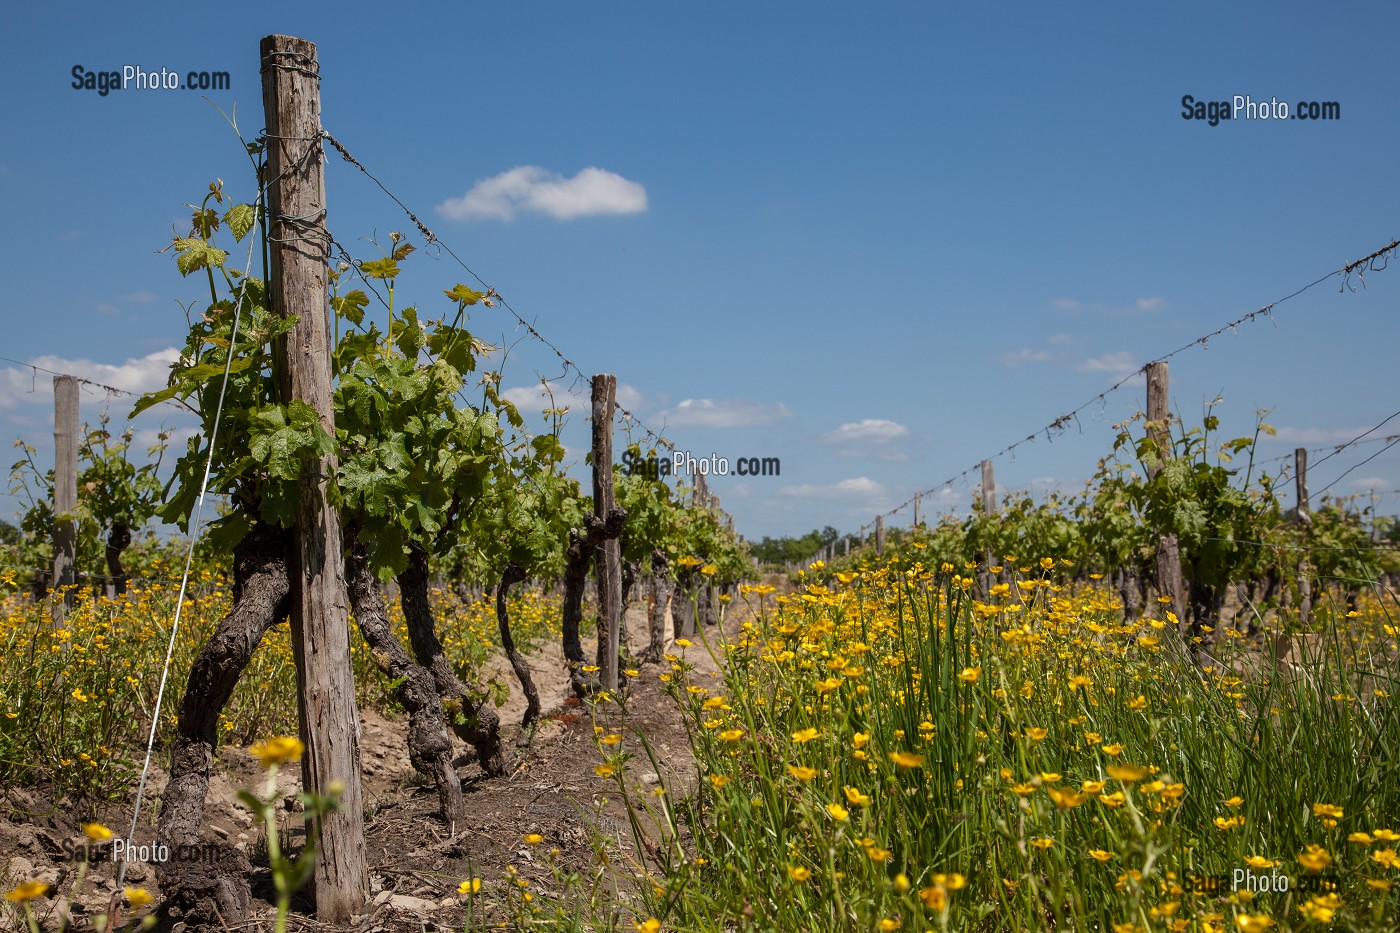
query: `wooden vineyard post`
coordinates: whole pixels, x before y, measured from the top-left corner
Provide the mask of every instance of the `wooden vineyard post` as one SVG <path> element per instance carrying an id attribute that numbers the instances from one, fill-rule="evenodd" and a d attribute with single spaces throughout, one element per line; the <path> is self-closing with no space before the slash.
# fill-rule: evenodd
<path id="1" fill-rule="evenodd" d="M 616 691 L 618 686 L 618 664 L 621 617 L 621 567 L 620 540 L 610 537 L 598 547 L 596 554 L 596 572 L 599 583 L 598 663 L 603 690 Z M 592 380 L 592 471 L 595 514 L 601 521 L 611 512 L 615 504 L 613 481 L 613 426 L 616 395 L 616 376 L 607 374 L 596 374 Z M 697 484 L 703 480 L 697 476 Z"/>
<path id="2" fill-rule="evenodd" d="M 843 557 L 849 557 L 850 551 L 850 537 L 849 535 L 844 538 L 844 546 Z"/>
<path id="3" fill-rule="evenodd" d="M 997 510 L 996 489 L 993 464 L 991 460 L 982 460 L 981 465 L 981 490 L 983 513 L 988 516 L 995 514 Z M 982 575 L 982 589 L 984 594 L 989 594 L 992 583 L 991 569 L 993 556 L 988 548 L 984 553 L 984 571 Z"/>
<path id="4" fill-rule="evenodd" d="M 1160 460 L 1164 462 L 1171 454 L 1168 364 L 1163 360 L 1147 365 L 1147 411 L 1148 433 L 1156 444 Z M 1184 589 L 1178 540 L 1174 534 L 1159 535 L 1156 564 L 1159 593 L 1170 600 L 1169 607 L 1175 614 L 1181 626 L 1186 624 Z M 1149 478 L 1154 477 L 1161 468 L 1160 464 L 1149 471 Z M 1192 626 L 1204 624 L 1204 620 L 1194 620 Z"/>
<path id="5" fill-rule="evenodd" d="M 303 469 L 291 561 L 292 643 L 296 668 L 301 736 L 306 748 L 302 761 L 303 791 L 326 795 L 339 783 L 339 809 L 319 819 L 313 888 L 319 921 L 342 925 L 365 904 L 368 891 L 357 711 L 350 651 L 348 605 L 338 512 L 327 501 L 327 480 L 338 469 L 335 455 L 317 457 Z M 315 44 L 299 38 L 274 34 L 261 40 L 261 55 L 267 150 L 269 244 L 271 264 L 270 299 L 274 314 L 298 318 L 292 331 L 276 342 L 275 353 L 284 404 L 301 401 L 315 409 L 322 428 L 334 438 L 327 281 L 329 255 L 320 121 L 318 64 Z"/>
<path id="6" fill-rule="evenodd" d="M 884 545 L 885 536 L 884 529 L 883 516 L 881 515 L 876 517 L 875 522 L 875 548 L 877 556 L 882 554 Z"/>
<path id="7" fill-rule="evenodd" d="M 917 530 L 920 523 L 920 515 L 921 493 L 916 492 L 913 501 L 913 513 L 912 530 Z"/>
<path id="8" fill-rule="evenodd" d="M 62 601 L 54 604 L 54 622 L 56 626 L 64 624 L 66 613 L 72 606 L 73 594 L 70 588 L 76 583 L 76 525 L 70 516 L 77 509 L 77 480 L 79 396 L 79 385 L 76 377 L 68 375 L 54 376 L 55 421 L 54 425 L 55 461 L 53 496 L 54 511 L 52 585 L 55 591 L 63 594 Z"/>
<path id="9" fill-rule="evenodd" d="M 1301 447 L 1295 449 L 1295 472 L 1296 514 L 1298 523 L 1305 527 L 1311 524 L 1311 520 L 1307 474 L 1307 450 Z M 1309 625 L 1312 602 L 1311 574 L 1312 570 L 1308 557 L 1308 552 L 1304 550 L 1300 559 L 1298 571 L 1299 601 L 1299 624 L 1305 626 Z"/>

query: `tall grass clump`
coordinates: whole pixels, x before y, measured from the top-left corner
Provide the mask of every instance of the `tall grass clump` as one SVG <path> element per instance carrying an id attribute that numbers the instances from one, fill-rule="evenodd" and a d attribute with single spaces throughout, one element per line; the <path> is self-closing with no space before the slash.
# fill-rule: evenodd
<path id="1" fill-rule="evenodd" d="M 829 575 L 819 566 L 798 594 L 769 600 L 769 588 L 750 589 L 756 612 L 738 640 L 710 645 L 727 667 L 722 688 L 693 677 L 683 654 L 666 677 L 685 715 L 700 775 L 700 791 L 676 819 L 690 830 L 692 852 L 665 865 L 670 878 L 653 885 L 648 909 L 668 928 L 807 930 L 1161 930 L 1240 931 L 1342 928 L 1380 931 L 1400 928 L 1391 888 L 1400 871 L 1400 785 L 1395 780 L 1400 718 L 1396 708 L 1396 631 L 1390 609 L 1378 601 L 1322 617 L 1324 630 L 1282 662 L 1234 626 L 1210 633 L 1206 651 L 1184 639 L 1163 607 L 1128 623 L 1103 589 L 1058 582 L 1067 562 L 1007 559 L 992 571 L 989 597 L 977 599 L 972 569 L 895 559 L 877 567 Z"/>
<path id="2" fill-rule="evenodd" d="M 97 818 L 105 806 L 133 792 L 144 752 L 174 618 L 181 580 L 160 566 L 156 578 L 137 582 L 122 596 L 108 597 L 75 588 L 70 609 L 55 618 L 59 594 L 36 601 L 19 594 L 0 596 L 0 790 L 10 786 L 43 786 L 55 806 L 76 804 L 86 817 Z M 288 625 L 279 623 L 262 639 L 219 721 L 220 743 L 244 747 L 263 735 L 296 733 L 296 678 Z M 160 749 L 173 734 L 181 695 L 197 653 L 232 607 L 231 585 L 217 570 L 197 569 L 190 582 L 175 643 L 157 738 Z M 444 590 L 433 593 L 447 657 L 461 669 L 476 671 L 500 649 L 493 598 L 463 600 Z M 522 644 L 559 637 L 558 601 L 524 589 L 511 597 L 512 617 Z M 361 706 L 394 707 L 392 685 L 379 669 L 357 629 L 352 629 L 352 657 Z M 403 640 L 408 630 L 397 601 L 391 602 L 390 619 Z M 508 683 L 497 677 L 491 685 L 499 700 L 509 693 Z M 0 593 L 15 582 L 12 574 L 0 573 Z"/>

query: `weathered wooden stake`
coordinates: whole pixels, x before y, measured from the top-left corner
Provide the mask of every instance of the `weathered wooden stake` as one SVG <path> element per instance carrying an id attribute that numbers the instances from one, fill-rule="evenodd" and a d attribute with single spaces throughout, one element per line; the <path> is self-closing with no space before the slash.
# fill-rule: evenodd
<path id="1" fill-rule="evenodd" d="M 76 376 L 62 375 L 54 377 L 55 420 L 54 427 L 55 451 L 55 469 L 53 493 L 54 514 L 52 584 L 55 590 L 64 594 L 63 601 L 54 605 L 54 624 L 64 624 L 66 611 L 72 608 L 73 592 L 68 588 L 76 583 L 76 523 L 69 516 L 77 510 L 77 465 L 79 442 L 79 384 Z"/>
<path id="2" fill-rule="evenodd" d="M 875 547 L 877 555 L 882 555 L 885 538 L 883 516 L 881 515 L 876 517 L 875 522 Z"/>
<path id="3" fill-rule="evenodd" d="M 1295 488 L 1297 501 L 1296 506 L 1296 512 L 1299 522 L 1306 525 L 1311 523 L 1309 496 L 1307 477 L 1307 449 L 1299 447 L 1295 449 Z"/>
<path id="4" fill-rule="evenodd" d="M 1167 361 L 1157 361 L 1147 365 L 1147 433 L 1156 445 L 1160 460 L 1164 461 L 1170 457 L 1171 448 L 1169 418 L 1169 374 Z M 1153 476 L 1160 467 L 1149 470 Z"/>
<path id="5" fill-rule="evenodd" d="M 913 529 L 918 529 L 920 522 L 920 515 L 921 493 L 916 491 L 913 502 L 913 520 L 912 525 Z"/>
<path id="6" fill-rule="evenodd" d="M 1147 370 L 1147 429 L 1157 448 L 1160 463 L 1149 471 L 1149 477 L 1155 476 L 1161 465 L 1171 454 L 1168 363 L 1164 361 L 1149 363 Z M 1170 607 L 1182 626 L 1186 625 L 1185 589 L 1183 581 L 1178 540 L 1174 534 L 1159 535 L 1156 564 L 1159 593 L 1170 599 Z M 1193 620 L 1192 625 L 1206 624 L 1204 620 Z"/>
<path id="7" fill-rule="evenodd" d="M 1310 525 L 1311 520 L 1307 474 L 1307 452 L 1305 448 L 1300 447 L 1295 449 L 1295 471 L 1296 513 L 1298 522 L 1304 526 Z M 1302 551 L 1298 571 L 1299 597 L 1299 622 L 1305 627 L 1310 621 L 1312 601 L 1311 580 L 1311 568 L 1307 551 Z"/>
<path id="8" fill-rule="evenodd" d="M 984 459 L 981 463 L 981 490 L 983 513 L 989 516 L 996 513 L 997 509 L 996 490 L 993 461 Z M 994 557 L 988 549 L 984 554 L 984 570 L 980 575 L 983 593 L 989 595 L 992 584 L 992 575 L 990 570 Z"/>
<path id="9" fill-rule="evenodd" d="M 339 810 L 319 820 L 313 887 L 319 921 L 342 925 L 364 905 L 368 892 L 357 712 L 350 652 L 348 605 L 338 512 L 327 501 L 326 481 L 338 468 L 333 454 L 308 463 L 301 480 L 296 539 L 292 556 L 292 640 L 297 677 L 301 736 L 307 748 L 302 760 L 303 790 L 328 795 L 334 782 L 341 785 Z M 328 246 L 316 44 L 292 36 L 273 35 L 262 38 L 261 53 L 269 183 L 268 206 L 271 271 L 270 296 L 273 313 L 297 319 L 294 328 L 275 347 L 284 404 L 298 399 L 314 408 L 325 431 L 334 438 L 327 281 Z"/>
<path id="10" fill-rule="evenodd" d="M 617 691 L 622 589 L 620 542 L 616 537 L 605 541 L 596 551 L 596 573 L 599 583 L 598 662 L 603 690 Z M 613 428 L 616 391 L 616 376 L 608 374 L 596 374 L 592 380 L 592 420 L 593 494 L 595 514 L 603 520 L 614 507 L 613 466 Z M 703 488 L 703 477 L 697 476 L 697 489 Z"/>

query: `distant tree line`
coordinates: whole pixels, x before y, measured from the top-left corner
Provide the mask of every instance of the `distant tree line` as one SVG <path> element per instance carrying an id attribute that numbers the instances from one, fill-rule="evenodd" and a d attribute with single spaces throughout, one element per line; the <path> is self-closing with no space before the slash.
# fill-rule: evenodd
<path id="1" fill-rule="evenodd" d="M 827 526 L 819 530 L 814 530 L 800 537 L 784 537 L 774 538 L 766 536 L 758 543 L 750 542 L 750 552 L 756 561 L 765 564 L 781 564 L 811 560 L 820 549 L 840 539 L 840 532 L 833 527 Z"/>

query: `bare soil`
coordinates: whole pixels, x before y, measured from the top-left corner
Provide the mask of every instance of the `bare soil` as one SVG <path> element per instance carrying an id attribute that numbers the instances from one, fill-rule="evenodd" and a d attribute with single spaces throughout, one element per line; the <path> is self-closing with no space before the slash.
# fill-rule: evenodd
<path id="1" fill-rule="evenodd" d="M 366 834 L 372 901 L 347 929 L 368 932 L 462 930 L 467 919 L 466 899 L 456 892 L 461 881 L 481 877 L 490 921 L 505 919 L 497 902 L 511 865 L 542 904 L 560 889 L 550 865 L 587 875 L 599 869 L 593 841 L 606 837 L 617 860 L 604 870 L 605 884 L 621 883 L 618 895 L 625 902 L 630 860 L 637 858 L 631 825 L 614 780 L 597 777 L 592 768 L 603 760 L 596 743 L 592 708 L 572 698 L 559 642 L 538 645 L 528 657 L 545 713 L 527 747 L 515 747 L 525 702 L 503 655 L 492 656 L 493 673 L 514 686 L 501 712 L 507 746 L 515 757 L 507 777 L 489 780 L 467 756 L 457 760 L 468 803 L 467 823 L 453 831 L 438 817 L 436 791 L 416 774 L 406 753 L 406 717 L 361 709 L 361 746 L 366 804 Z M 76 929 L 90 928 L 91 915 L 108 910 L 118 890 L 112 861 L 96 861 L 85 867 L 72 856 L 83 849 L 82 821 L 92 816 L 46 798 L 42 788 L 19 788 L 0 794 L 0 881 L 6 889 L 34 877 L 54 886 L 50 896 L 32 902 L 45 930 L 58 930 L 70 913 Z M 693 793 L 696 778 L 694 762 L 678 710 L 657 677 L 669 664 L 642 666 L 628 693 L 625 730 L 616 704 L 596 724 L 625 734 L 624 747 L 635 754 L 627 779 L 635 797 L 651 800 L 662 785 L 673 800 Z M 252 908 L 246 920 L 226 925 L 229 930 L 271 930 L 275 911 L 262 830 L 236 796 L 241 786 L 261 793 L 266 775 L 244 748 L 226 746 L 219 751 L 207 801 L 204 841 L 216 846 L 233 846 L 248 854 L 254 866 Z M 165 771 L 153 766 L 135 842 L 150 844 Z M 125 800 L 94 815 L 122 837 L 131 823 L 135 786 Z M 633 604 L 626 619 L 631 651 L 636 657 L 647 644 L 645 607 Z M 300 779 L 294 767 L 278 777 L 288 827 L 301 824 L 293 810 Z M 124 883 L 159 894 L 155 873 L 148 865 L 128 861 Z M 687 652 L 699 678 L 720 678 L 714 662 L 698 643 Z M 330 930 L 309 914 L 309 903 L 296 902 L 289 930 Z M 658 774 L 631 730 L 645 734 L 660 764 Z M 522 836 L 536 832 L 545 841 L 531 847 Z M 737 612 L 725 627 L 737 626 Z M 289 833 L 295 846 L 300 829 Z"/>

